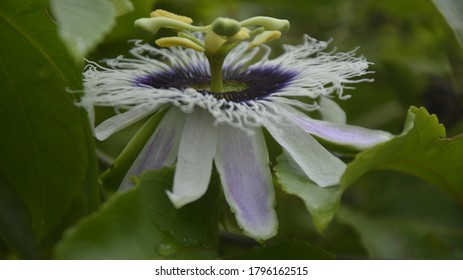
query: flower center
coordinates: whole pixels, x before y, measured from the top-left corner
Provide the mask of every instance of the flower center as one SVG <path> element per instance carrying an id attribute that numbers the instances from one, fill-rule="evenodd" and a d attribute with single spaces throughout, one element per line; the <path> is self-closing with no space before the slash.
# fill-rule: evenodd
<path id="1" fill-rule="evenodd" d="M 177 69 L 168 71 L 152 73 L 138 77 L 135 81 L 135 85 L 144 87 L 148 86 L 158 89 L 163 89 L 176 88 L 182 90 L 192 88 L 204 95 L 213 95 L 217 100 L 224 99 L 230 102 L 240 103 L 255 100 L 261 100 L 284 89 L 296 76 L 295 72 L 284 69 L 277 66 L 271 67 L 258 67 L 241 71 L 233 69 L 226 69 L 223 72 L 223 90 L 219 92 L 210 90 L 210 75 L 203 71 L 201 67 L 195 70 Z"/>

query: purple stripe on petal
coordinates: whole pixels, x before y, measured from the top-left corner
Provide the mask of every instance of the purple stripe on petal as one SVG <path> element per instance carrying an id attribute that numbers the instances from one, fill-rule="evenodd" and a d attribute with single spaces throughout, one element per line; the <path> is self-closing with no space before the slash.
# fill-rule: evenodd
<path id="1" fill-rule="evenodd" d="M 277 220 L 274 208 L 274 203 L 275 197 L 269 165 L 268 153 L 261 129 L 256 129 L 254 135 L 249 135 L 240 129 L 224 125 L 219 128 L 219 138 L 216 156 L 215 157 L 215 163 L 220 175 L 226 199 L 236 216 L 238 223 L 243 229 L 246 234 L 257 239 L 268 239 L 276 234 L 277 224 Z"/>
<path id="2" fill-rule="evenodd" d="M 333 123 L 312 119 L 301 115 L 291 114 L 290 116 L 296 123 L 298 125 L 307 132 L 323 139 L 329 142 L 352 147 L 362 150 L 383 142 L 390 140 L 393 136 L 393 135 L 387 132 L 378 130 L 373 130 L 351 125 Z"/>
<path id="3" fill-rule="evenodd" d="M 162 128 L 163 129 L 158 129 L 148 143 L 145 150 L 140 155 L 138 165 L 137 164 L 133 170 L 133 174 L 141 174 L 145 170 L 156 170 L 161 168 L 167 160 L 169 153 L 172 149 L 176 141 L 176 132 L 171 130 L 169 132 Z"/>
<path id="4" fill-rule="evenodd" d="M 123 180 L 119 188 L 119 191 L 127 190 L 133 187 L 133 183 L 130 177 L 139 175 L 146 170 L 156 170 L 160 169 L 164 166 L 171 166 L 175 160 L 178 148 L 178 144 L 184 123 L 184 114 L 180 113 L 177 108 L 171 108 L 166 114 L 154 133 L 150 138 L 130 168 Z"/>

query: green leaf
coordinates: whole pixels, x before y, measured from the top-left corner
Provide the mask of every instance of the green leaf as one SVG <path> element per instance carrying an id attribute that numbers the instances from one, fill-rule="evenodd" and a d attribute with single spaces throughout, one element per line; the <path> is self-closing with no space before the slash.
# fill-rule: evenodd
<path id="1" fill-rule="evenodd" d="M 340 206 L 341 197 L 343 190 L 338 186 L 321 188 L 307 178 L 296 164 L 291 164 L 286 156 L 283 154 L 277 158 L 278 164 L 275 168 L 277 178 L 285 192 L 295 195 L 302 199 L 307 209 L 311 215 L 314 225 L 319 233 L 323 232 L 331 221 L 338 210 Z"/>
<path id="2" fill-rule="evenodd" d="M 275 168 L 277 178 L 285 192 L 295 195 L 303 200 L 307 209 L 310 213 L 314 224 L 318 232 L 322 233 L 336 214 L 339 208 L 342 194 L 353 182 L 369 171 L 377 169 L 388 169 L 408 173 L 428 181 L 451 193 L 458 199 L 463 202 L 463 174 L 458 171 L 463 169 L 462 159 L 463 155 L 463 136 L 452 139 L 445 139 L 445 128 L 439 124 L 436 117 L 428 114 L 425 109 L 419 109 L 412 107 L 406 120 L 404 132 L 388 142 L 378 145 L 359 154 L 347 167 L 346 171 L 341 179 L 341 187 L 320 188 L 312 182 L 293 164 L 283 155 L 278 158 L 278 164 Z"/>
<path id="3" fill-rule="evenodd" d="M 26 259 L 35 259 L 39 257 L 37 251 L 38 246 L 36 238 L 31 226 L 31 218 L 26 206 L 21 200 L 19 195 L 2 174 L 0 169 L 0 236 L 8 243 L 9 247 L 15 250 L 17 254 Z"/>
<path id="4" fill-rule="evenodd" d="M 445 128 L 439 124 L 436 115 L 431 115 L 423 108 L 410 107 L 405 125 L 404 132 L 400 135 L 389 141 L 367 150 L 357 155 L 354 161 L 349 164 L 341 180 L 341 186 L 347 187 L 364 174 L 375 169 L 382 169 L 393 170 L 414 175 L 439 187 L 452 194 L 458 200 L 463 203 L 463 162 L 463 135 L 450 139 L 445 138 Z"/>
<path id="5" fill-rule="evenodd" d="M 447 21 L 454 31 L 455 34 L 461 45 L 463 45 L 463 2 L 458 0 L 433 0 L 433 1 L 439 10 L 443 15 Z"/>
<path id="6" fill-rule="evenodd" d="M 93 142 L 88 122 L 83 112 L 75 107 L 71 94 L 65 90 L 81 88 L 81 71 L 68 55 L 57 34 L 56 27 L 47 13 L 47 1 L 0 1 L 0 33 L 3 39 L 0 44 L 0 130 L 3 134 L 0 138 L 0 169 L 7 183 L 1 187 L 11 189 L 3 191 L 15 194 L 30 216 L 31 225 L 21 224 L 24 228 L 31 226 L 38 242 L 60 223 L 63 215 L 69 211 L 73 203 L 80 199 L 80 216 L 91 211 L 97 207 L 99 202 Z M 15 228 L 6 226 L 2 231 L 9 231 Z M 22 219 L 17 222 L 27 223 Z"/>
<path id="7" fill-rule="evenodd" d="M 129 11 L 133 8 L 128 0 L 51 0 L 50 3 L 53 13 L 59 25 L 59 33 L 66 46 L 77 61 L 81 61 L 97 44 L 104 40 L 104 36 L 115 26 L 115 17 Z"/>
<path id="8" fill-rule="evenodd" d="M 172 184 L 173 172 L 170 168 L 159 171 L 147 171 L 137 178 L 138 183 L 136 187 L 124 193 L 118 193 L 111 198 L 100 211 L 85 220 L 67 233 L 57 248 L 55 257 L 59 259 L 133 259 L 182 258 L 217 258 L 215 251 L 218 241 L 218 214 L 217 207 L 218 189 L 210 187 L 207 193 L 199 200 L 185 206 L 180 209 L 175 209 L 165 193 Z"/>
<path id="9" fill-rule="evenodd" d="M 328 252 L 319 247 L 309 245 L 306 241 L 285 241 L 280 243 L 260 248 L 254 248 L 241 255 L 235 257 L 232 259 L 245 260 L 315 260 L 332 260 L 337 258 Z"/>

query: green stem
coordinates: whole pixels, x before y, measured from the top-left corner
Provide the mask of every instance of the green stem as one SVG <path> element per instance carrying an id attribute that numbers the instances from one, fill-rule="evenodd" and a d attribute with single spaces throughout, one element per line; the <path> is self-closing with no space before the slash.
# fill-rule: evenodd
<path id="1" fill-rule="evenodd" d="M 225 59 L 225 55 L 218 54 L 215 54 L 211 55 L 206 55 L 209 61 L 211 76 L 210 87 L 210 91 L 213 92 L 223 92 L 223 85 L 222 72 L 223 64 Z"/>

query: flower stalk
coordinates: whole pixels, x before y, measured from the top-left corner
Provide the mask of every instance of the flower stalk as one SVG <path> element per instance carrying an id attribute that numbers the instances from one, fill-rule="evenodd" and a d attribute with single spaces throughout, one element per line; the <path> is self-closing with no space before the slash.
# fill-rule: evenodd
<path id="1" fill-rule="evenodd" d="M 225 56 L 212 54 L 213 55 L 206 55 L 207 58 L 209 62 L 210 69 L 211 75 L 210 82 L 209 91 L 220 93 L 218 92 L 223 92 L 223 82 L 222 71 L 223 65 L 225 58 Z"/>

